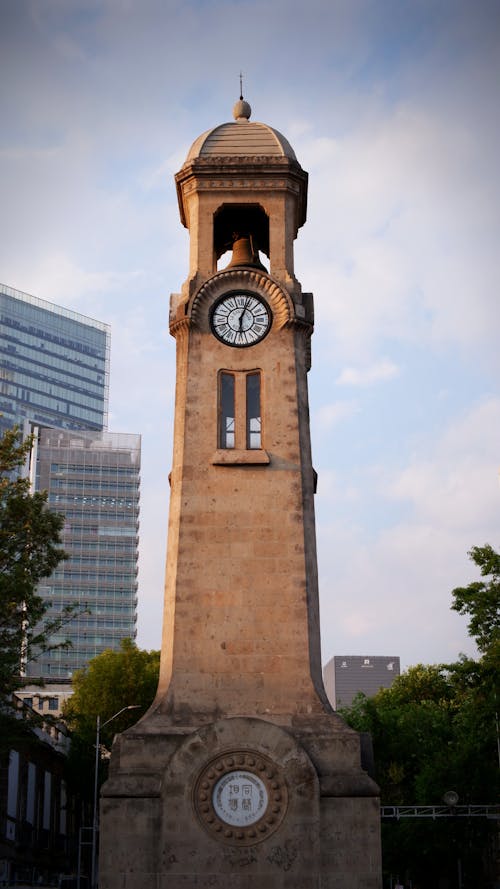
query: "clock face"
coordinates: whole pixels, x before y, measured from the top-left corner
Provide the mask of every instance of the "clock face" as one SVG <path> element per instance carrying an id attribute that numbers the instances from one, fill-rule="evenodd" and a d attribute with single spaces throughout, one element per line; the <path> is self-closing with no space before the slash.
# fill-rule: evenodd
<path id="1" fill-rule="evenodd" d="M 214 334 L 218 339 L 227 344 L 236 347 L 244 347 L 254 345 L 264 338 L 271 328 L 271 313 L 266 303 L 260 298 L 248 292 L 234 292 L 224 296 L 218 300 L 212 311 L 211 320 L 211 327 Z"/>

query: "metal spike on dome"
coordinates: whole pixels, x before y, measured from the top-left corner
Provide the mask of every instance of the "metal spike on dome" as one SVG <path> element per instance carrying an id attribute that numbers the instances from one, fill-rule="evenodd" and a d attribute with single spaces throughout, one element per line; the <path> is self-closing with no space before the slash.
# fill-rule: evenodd
<path id="1" fill-rule="evenodd" d="M 240 97 L 233 107 L 233 117 L 237 122 L 249 120 L 251 115 L 251 106 L 243 97 L 243 85 L 242 87 L 243 77 L 242 72 L 240 72 Z"/>

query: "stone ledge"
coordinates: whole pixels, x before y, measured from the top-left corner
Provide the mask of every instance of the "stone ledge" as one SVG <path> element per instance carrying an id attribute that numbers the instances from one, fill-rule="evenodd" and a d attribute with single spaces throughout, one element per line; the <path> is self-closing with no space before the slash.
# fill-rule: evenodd
<path id="1" fill-rule="evenodd" d="M 211 461 L 213 465 L 239 465 L 244 464 L 248 465 L 265 464 L 270 464 L 270 457 L 266 450 L 260 449 L 250 449 L 246 450 L 238 449 L 218 449 L 213 456 Z"/>

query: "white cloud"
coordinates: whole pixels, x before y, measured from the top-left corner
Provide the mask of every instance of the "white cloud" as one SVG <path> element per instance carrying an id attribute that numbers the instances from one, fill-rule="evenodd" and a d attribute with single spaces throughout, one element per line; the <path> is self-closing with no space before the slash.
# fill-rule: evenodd
<path id="1" fill-rule="evenodd" d="M 112 292 L 125 284 L 128 276 L 114 272 L 98 271 L 92 271 L 83 268 L 73 261 L 71 257 L 62 251 L 55 251 L 45 254 L 38 263 L 19 275 L 23 280 L 23 286 L 28 292 L 54 303 L 88 313 L 88 302 L 86 311 L 81 308 L 82 297 L 86 297 L 93 292 Z"/>
<path id="2" fill-rule="evenodd" d="M 493 398 L 477 406 L 460 419 L 452 422 L 427 459 L 423 461 L 414 460 L 385 488 L 390 497 L 407 500 L 421 521 L 428 521 L 454 530 L 463 529 L 472 534 L 488 527 L 497 535 L 497 523 L 500 516 L 500 492 L 497 485 L 497 475 L 500 462 L 500 399 Z M 478 541 L 471 540 L 470 545 Z"/>
<path id="3" fill-rule="evenodd" d="M 394 378 L 399 374 L 399 370 L 398 366 L 388 359 L 382 359 L 377 362 L 367 367 L 345 367 L 335 381 L 341 385 L 364 386 Z"/>
<path id="4" fill-rule="evenodd" d="M 331 513 L 332 522 L 319 528 L 319 560 L 322 607 L 323 650 L 326 660 L 335 653 L 400 653 L 404 664 L 456 659 L 460 651 L 476 652 L 466 630 L 466 621 L 450 611 L 452 589 L 477 577 L 477 570 L 468 562 L 467 553 L 471 546 L 490 542 L 495 548 L 499 546 L 500 490 L 496 479 L 500 459 L 500 400 L 496 398 L 475 406 L 459 419 L 450 423 L 437 441 L 429 443 L 429 455 L 424 459 L 413 458 L 399 473 L 388 465 L 377 472 L 365 471 L 359 481 L 360 495 L 367 505 L 373 499 L 390 515 L 391 501 L 399 501 L 405 507 L 403 513 L 375 532 L 368 518 L 363 524 L 341 522 L 334 517 L 345 500 L 342 494 L 342 478 L 337 476 L 335 490 L 319 490 L 319 497 L 331 498 L 331 506 L 322 504 L 322 513 Z"/>
<path id="5" fill-rule="evenodd" d="M 315 421 L 320 431 L 325 431 L 342 422 L 350 418 L 359 412 L 360 408 L 356 401 L 337 401 L 332 403 L 324 405 L 317 410 L 315 414 Z"/>
<path id="6" fill-rule="evenodd" d="M 482 359 L 499 365 L 494 319 L 499 317 L 497 296 L 500 282 L 496 236 L 500 220 L 500 195 L 490 146 L 499 140 L 486 119 L 472 131 L 466 115 L 450 114 L 448 106 L 409 95 L 403 103 L 385 107 L 377 96 L 367 104 L 357 123 L 332 140 L 315 131 L 304 135 L 299 153 L 311 175 L 310 224 L 299 237 L 297 253 L 316 293 L 318 319 L 326 326 L 343 355 L 374 353 L 382 337 L 393 336 L 413 342 L 427 340 L 434 351 L 449 343 L 470 352 L 484 350 Z"/>

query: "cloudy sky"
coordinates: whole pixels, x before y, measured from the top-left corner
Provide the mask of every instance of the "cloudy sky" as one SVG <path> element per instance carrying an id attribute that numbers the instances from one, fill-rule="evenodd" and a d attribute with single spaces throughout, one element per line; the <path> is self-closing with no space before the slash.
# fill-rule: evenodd
<path id="1" fill-rule="evenodd" d="M 452 588 L 477 577 L 466 553 L 472 545 L 500 545 L 499 244 L 500 191 L 499 162 L 500 3 L 484 0 L 158 0 L 0 0 L 0 281 L 112 325 L 110 430 L 143 434 L 139 645 L 159 648 L 172 430 L 175 343 L 168 333 L 168 301 L 187 276 L 188 236 L 179 221 L 173 178 L 198 134 L 231 118 L 241 69 L 253 116 L 285 133 L 310 176 L 308 220 L 296 243 L 296 273 L 306 291 L 314 291 L 316 312 L 310 391 L 314 463 L 319 475 L 317 522 L 324 662 L 335 654 L 399 654 L 403 665 L 455 660 L 460 652 L 475 653 L 463 618 L 450 610 Z"/>

